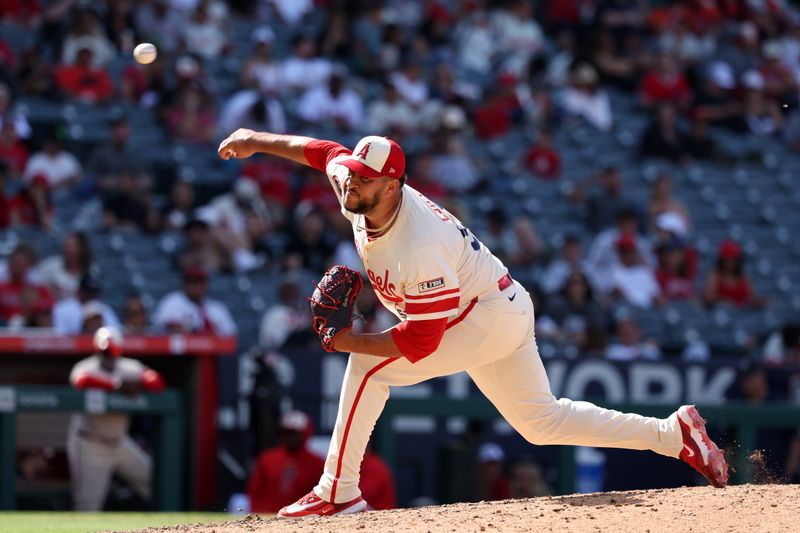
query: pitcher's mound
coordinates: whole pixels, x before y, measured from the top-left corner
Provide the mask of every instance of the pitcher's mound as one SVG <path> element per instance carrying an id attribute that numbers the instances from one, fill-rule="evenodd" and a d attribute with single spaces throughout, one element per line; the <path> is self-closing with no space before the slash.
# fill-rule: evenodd
<path id="1" fill-rule="evenodd" d="M 684 531 L 711 532 L 765 532 L 800 531 L 800 485 L 740 485 L 721 489 L 699 487 L 604 493 L 463 504 L 364 513 L 337 517 L 295 519 L 291 520 L 250 516 L 240 520 L 215 525 L 174 527 L 146 530 L 177 533 L 212 532 L 259 533 L 321 532 L 342 533 L 347 531 L 413 533 L 440 532 L 465 532 L 548 531 L 559 532 L 614 531 L 679 533 Z"/>

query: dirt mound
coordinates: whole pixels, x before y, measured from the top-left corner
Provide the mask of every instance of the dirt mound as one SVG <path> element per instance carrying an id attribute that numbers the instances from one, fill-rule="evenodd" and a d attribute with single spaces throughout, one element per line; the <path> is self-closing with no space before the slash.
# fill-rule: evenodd
<path id="1" fill-rule="evenodd" d="M 619 492 L 462 504 L 366 513 L 347 516 L 290 520 L 249 516 L 240 520 L 205 526 L 181 526 L 144 530 L 148 532 L 173 533 L 199 533 L 322 532 L 341 533 L 346 531 L 414 533 L 439 532 L 574 531 L 613 531 L 658 532 L 698 531 L 703 532 L 732 531 L 775 532 L 796 530 L 800 505 L 800 485 L 741 485 L 720 489 L 705 487 Z"/>

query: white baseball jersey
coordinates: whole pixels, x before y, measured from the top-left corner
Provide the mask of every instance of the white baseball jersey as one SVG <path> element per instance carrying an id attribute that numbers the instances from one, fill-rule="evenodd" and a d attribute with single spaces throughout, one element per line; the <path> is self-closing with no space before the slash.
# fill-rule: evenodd
<path id="1" fill-rule="evenodd" d="M 370 282 L 383 305 L 402 320 L 425 320 L 455 316 L 476 298 L 497 292 L 499 280 L 507 274 L 507 268 L 451 214 L 408 185 L 404 185 L 402 195 L 402 201 L 397 219 L 387 233 L 373 241 L 365 230 L 365 216 L 351 213 L 342 207 L 342 213 L 352 222 L 356 247 L 367 271 Z M 337 163 L 345 155 L 332 158 L 325 170 L 341 203 L 343 202 L 341 185 L 347 178 L 350 169 Z"/>
<path id="2" fill-rule="evenodd" d="M 140 381 L 147 367 L 138 360 L 122 357 L 116 359 L 114 369 L 110 372 L 101 365 L 102 358 L 98 355 L 93 355 L 78 362 L 73 368 L 70 375 L 70 383 L 74 384 L 80 376 L 86 374 L 99 379 L 111 381 Z M 129 415 L 117 413 L 107 413 L 94 415 L 84 414 L 74 414 L 72 420 L 73 429 L 106 442 L 116 442 L 126 435 L 129 427 Z"/>

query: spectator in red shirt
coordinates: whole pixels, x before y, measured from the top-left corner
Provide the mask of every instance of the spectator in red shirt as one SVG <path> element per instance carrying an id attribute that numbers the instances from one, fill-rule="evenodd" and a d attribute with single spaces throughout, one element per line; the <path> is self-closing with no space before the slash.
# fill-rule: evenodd
<path id="1" fill-rule="evenodd" d="M 33 176 L 30 180 L 10 202 L 9 212 L 12 224 L 34 226 L 47 232 L 51 227 L 53 219 L 53 205 L 50 195 L 49 185 L 46 177 L 40 174 Z"/>
<path id="2" fill-rule="evenodd" d="M 640 90 L 640 97 L 645 105 L 650 106 L 665 103 L 670 103 L 680 107 L 685 107 L 691 102 L 692 94 L 687 78 L 680 72 L 676 59 L 670 54 L 662 53 L 658 58 L 655 68 L 646 73 L 643 78 Z"/>
<path id="3" fill-rule="evenodd" d="M 696 253 L 694 257 L 683 242 L 677 238 L 673 238 L 659 245 L 657 250 L 658 264 L 655 276 L 665 300 L 678 300 L 693 299 L 695 294 L 695 279 L 697 272 Z"/>
<path id="4" fill-rule="evenodd" d="M 726 240 L 721 243 L 718 252 L 717 266 L 707 276 L 704 289 L 704 302 L 710 307 L 722 302 L 727 302 L 742 307 L 763 307 L 766 303 L 765 299 L 755 294 L 751 281 L 744 271 L 744 257 L 739 243 L 732 240 Z"/>
<path id="5" fill-rule="evenodd" d="M 514 120 L 521 110 L 520 103 L 515 93 L 516 77 L 509 73 L 504 73 L 498 78 L 499 88 L 492 92 L 475 112 L 473 118 L 476 134 L 483 139 L 489 139 L 503 136 L 511 129 Z"/>
<path id="6" fill-rule="evenodd" d="M 0 20 L 8 21 L 12 23 L 23 24 L 33 27 L 37 25 L 41 17 L 42 9 L 40 0 L 3 0 L 0 4 Z"/>
<path id="7" fill-rule="evenodd" d="M 373 510 L 383 510 L 392 509 L 397 506 L 395 487 L 393 476 L 386 462 L 368 446 L 361 465 L 361 472 L 359 486 L 363 498 Z"/>
<path id="8" fill-rule="evenodd" d="M 480 501 L 485 501 L 502 500 L 510 498 L 510 487 L 508 479 L 503 473 L 503 462 L 505 458 L 503 450 L 497 444 L 489 442 L 482 445 L 479 450 L 478 455 L 478 475 L 477 498 Z"/>
<path id="9" fill-rule="evenodd" d="M 53 305 L 53 298 L 49 290 L 44 286 L 31 283 L 28 278 L 30 268 L 33 263 L 35 255 L 32 249 L 24 244 L 19 244 L 12 253 L 8 262 L 9 280 L 0 283 L 0 318 L 7 322 L 10 326 L 22 327 L 31 325 L 37 314 L 44 310 L 50 310 Z"/>
<path id="10" fill-rule="evenodd" d="M 15 125 L 12 121 L 8 120 L 3 122 L 0 128 L 0 161 L 7 165 L 12 172 L 17 176 L 22 176 L 27 163 L 29 154 L 25 144 L 18 138 Z"/>
<path id="11" fill-rule="evenodd" d="M 525 157 L 524 163 L 527 170 L 536 176 L 547 179 L 556 179 L 560 177 L 561 171 L 561 159 L 559 154 L 553 146 L 550 133 L 543 129 L 539 134 L 535 144 L 530 148 Z"/>
<path id="12" fill-rule="evenodd" d="M 66 97 L 93 103 L 101 103 L 107 101 L 113 96 L 114 90 L 112 81 L 108 73 L 103 70 L 92 67 L 92 57 L 93 53 L 90 47 L 79 48 L 74 64 L 61 66 L 55 71 L 55 79 L 58 90 Z"/>
<path id="13" fill-rule="evenodd" d="M 277 513 L 284 505 L 289 505 L 309 492 L 316 484 L 324 468 L 324 459 L 307 449 L 307 441 L 312 434 L 312 424 L 307 415 L 299 411 L 288 411 L 281 419 L 281 445 L 262 451 L 257 458 L 249 479 L 247 492 L 250 499 L 251 511 L 255 513 Z"/>

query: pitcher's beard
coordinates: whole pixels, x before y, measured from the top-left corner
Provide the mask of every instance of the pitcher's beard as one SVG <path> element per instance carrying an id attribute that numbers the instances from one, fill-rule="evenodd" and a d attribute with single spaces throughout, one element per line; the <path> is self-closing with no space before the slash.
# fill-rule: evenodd
<path id="1" fill-rule="evenodd" d="M 354 205 L 347 202 L 346 199 L 344 206 L 346 210 L 354 214 L 359 214 L 363 215 L 372 210 L 377 206 L 378 202 L 378 195 L 376 194 L 369 201 L 359 196 L 357 201 Z M 351 198 L 355 198 L 352 195 Z"/>

